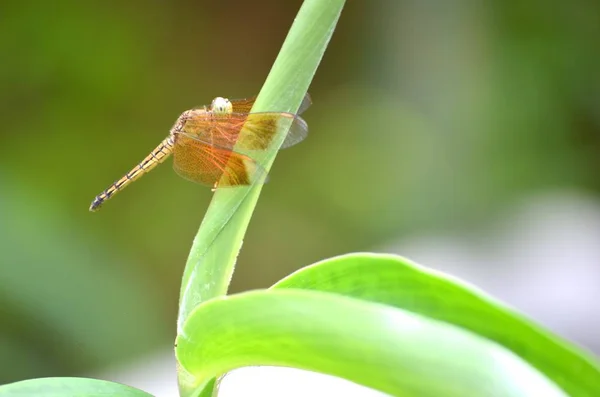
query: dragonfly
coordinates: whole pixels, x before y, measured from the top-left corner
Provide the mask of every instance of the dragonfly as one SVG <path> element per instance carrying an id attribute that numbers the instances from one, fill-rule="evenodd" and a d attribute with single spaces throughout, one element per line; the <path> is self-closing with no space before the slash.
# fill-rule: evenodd
<path id="1" fill-rule="evenodd" d="M 169 134 L 150 154 L 123 176 L 94 198 L 90 206 L 90 211 L 97 211 L 106 201 L 173 155 L 173 167 L 176 173 L 187 180 L 211 187 L 213 191 L 222 187 L 246 186 L 267 181 L 266 169 L 256 160 L 256 153 L 267 150 L 278 135 L 283 140 L 280 148 L 285 148 L 295 145 L 306 138 L 308 131 L 307 123 L 299 116 L 312 104 L 310 95 L 306 94 L 297 114 L 285 112 L 250 112 L 257 97 L 230 100 L 222 97 L 215 98 L 211 104 L 187 110 L 180 115 L 171 129 Z"/>

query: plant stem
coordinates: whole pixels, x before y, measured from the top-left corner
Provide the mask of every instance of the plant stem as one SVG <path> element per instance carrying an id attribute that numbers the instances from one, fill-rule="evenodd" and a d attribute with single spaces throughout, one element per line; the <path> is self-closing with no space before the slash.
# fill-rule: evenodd
<path id="1" fill-rule="evenodd" d="M 210 299 L 226 294 L 233 273 L 236 260 L 248 225 L 262 188 L 260 183 L 251 186 L 225 189 L 220 189 L 216 191 L 193 243 L 184 272 L 180 294 L 180 305 L 178 319 L 178 335 L 191 312 L 200 304 Z M 345 0 L 305 0 L 291 28 L 279 54 L 259 94 L 252 111 L 256 112 L 277 110 L 296 113 L 306 93 L 334 30 L 344 4 Z M 182 395 L 196 395 L 200 391 L 196 386 L 190 389 L 193 376 L 187 374 L 183 368 L 179 368 L 179 382 Z M 262 164 L 268 172 L 274 160 L 281 141 L 278 141 L 265 154 Z"/>

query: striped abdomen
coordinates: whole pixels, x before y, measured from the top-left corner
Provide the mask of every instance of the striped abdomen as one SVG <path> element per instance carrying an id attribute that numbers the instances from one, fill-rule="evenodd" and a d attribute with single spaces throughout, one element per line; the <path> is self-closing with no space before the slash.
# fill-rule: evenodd
<path id="1" fill-rule="evenodd" d="M 140 163 L 96 197 L 93 201 L 90 207 L 90 211 L 96 211 L 105 201 L 109 199 L 132 182 L 151 170 L 166 159 L 173 152 L 173 138 L 171 135 L 165 139 Z"/>

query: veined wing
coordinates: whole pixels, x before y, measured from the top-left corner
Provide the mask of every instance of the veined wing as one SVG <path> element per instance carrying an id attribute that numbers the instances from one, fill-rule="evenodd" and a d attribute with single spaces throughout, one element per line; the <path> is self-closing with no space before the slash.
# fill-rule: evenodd
<path id="1" fill-rule="evenodd" d="M 296 144 L 305 139 L 308 133 L 308 127 L 305 121 L 298 116 L 290 113 L 264 112 L 254 113 L 234 113 L 226 115 L 217 116 L 209 112 L 193 112 L 188 115 L 182 128 L 182 132 L 198 138 L 200 141 L 226 149 L 232 149 L 237 143 L 237 148 L 243 151 L 250 150 L 263 150 L 267 149 L 277 134 L 286 134 L 281 148 L 285 148 Z"/>
<path id="2" fill-rule="evenodd" d="M 253 97 L 241 99 L 237 99 L 229 100 L 232 104 L 234 113 L 250 113 L 255 101 L 258 96 L 253 96 Z M 306 111 L 312 104 L 312 98 L 307 92 L 297 112 L 298 115 L 300 115 Z"/>
<path id="3" fill-rule="evenodd" d="M 175 134 L 173 169 L 183 178 L 198 183 L 214 187 L 249 185 L 256 183 L 266 183 L 266 171 L 263 167 L 250 157 L 232 150 L 210 144 L 186 133 L 180 132 Z"/>

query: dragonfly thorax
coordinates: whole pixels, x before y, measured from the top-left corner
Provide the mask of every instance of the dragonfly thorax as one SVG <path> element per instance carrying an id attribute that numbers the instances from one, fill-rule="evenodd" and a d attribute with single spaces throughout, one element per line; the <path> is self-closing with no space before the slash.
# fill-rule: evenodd
<path id="1" fill-rule="evenodd" d="M 179 132 L 183 130 L 186 120 L 189 116 L 190 110 L 187 110 L 180 115 L 174 124 L 171 130 L 171 134 Z"/>
<path id="2" fill-rule="evenodd" d="M 230 115 L 233 110 L 233 106 L 229 99 L 221 97 L 216 97 L 211 104 L 210 111 L 212 111 L 214 115 L 221 116 L 226 115 Z"/>

